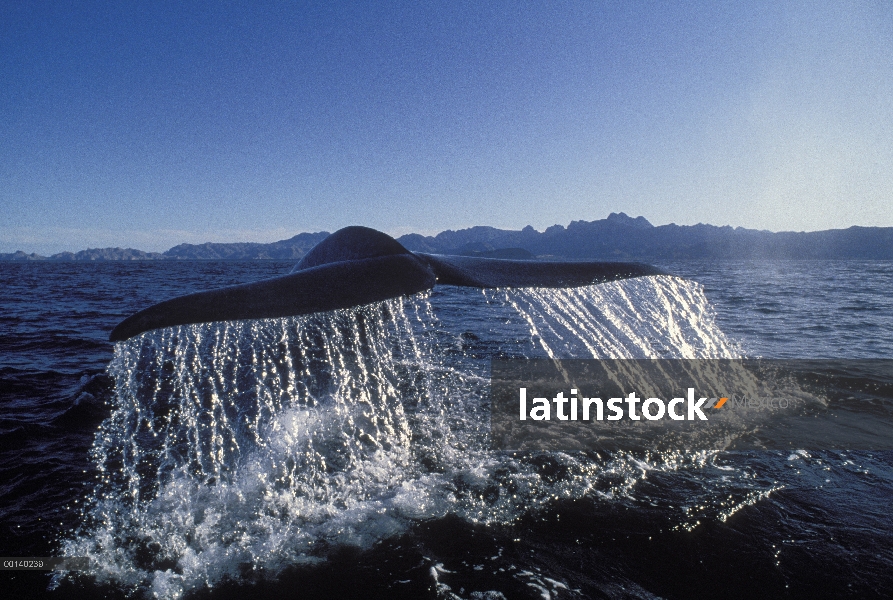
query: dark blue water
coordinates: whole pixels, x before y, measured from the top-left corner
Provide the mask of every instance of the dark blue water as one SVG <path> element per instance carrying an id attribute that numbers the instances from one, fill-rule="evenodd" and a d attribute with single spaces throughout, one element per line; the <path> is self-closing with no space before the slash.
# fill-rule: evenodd
<path id="1" fill-rule="evenodd" d="M 318 317 L 167 330 L 114 347 L 106 341 L 110 328 L 134 311 L 172 296 L 286 273 L 291 263 L 0 263 L 0 556 L 45 556 L 61 552 L 89 554 L 97 567 L 67 579 L 32 573 L 3 573 L 10 591 L 19 597 L 177 596 L 223 598 L 261 592 L 272 597 L 543 598 L 888 597 L 893 589 L 893 456 L 882 452 L 700 452 L 669 456 L 505 456 L 487 450 L 485 404 L 488 359 L 493 356 L 893 358 L 893 264 L 886 262 L 782 262 L 762 263 L 673 263 L 660 266 L 696 282 L 634 280 L 572 292 L 490 292 L 442 288 L 430 296 Z"/>

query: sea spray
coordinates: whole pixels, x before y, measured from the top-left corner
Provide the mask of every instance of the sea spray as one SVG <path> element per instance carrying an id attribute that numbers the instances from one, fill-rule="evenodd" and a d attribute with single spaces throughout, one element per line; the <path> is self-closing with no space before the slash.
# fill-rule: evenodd
<path id="1" fill-rule="evenodd" d="M 155 332 L 119 346 L 108 372 L 115 378 L 117 407 L 102 427 L 93 450 L 101 478 L 84 533 L 68 549 L 94 558 L 103 575 L 129 587 L 150 586 L 162 595 L 240 576 L 245 565 L 266 570 L 313 557 L 320 543 L 362 545 L 398 531 L 399 510 L 385 510 L 400 506 L 401 485 L 415 478 L 406 405 L 411 405 L 415 424 L 429 424 L 443 437 L 435 415 L 422 415 L 428 407 L 424 364 L 402 300 L 356 309 L 291 319 L 184 326 Z M 423 298 L 406 304 L 413 310 Z"/>
<path id="2" fill-rule="evenodd" d="M 740 358 L 740 349 L 715 325 L 715 313 L 698 283 L 668 276 L 653 276 L 613 282 L 581 288 L 555 289 L 523 288 L 502 290 L 506 300 L 526 319 L 532 333 L 550 358 L 611 358 L 615 359 L 660 358 Z"/>
<path id="3" fill-rule="evenodd" d="M 150 333 L 118 345 L 109 372 L 116 382 L 116 407 L 97 435 L 93 456 L 101 476 L 78 534 L 62 544 L 65 555 L 91 557 L 95 579 L 161 597 L 177 597 L 190 590 L 275 574 L 286 566 L 324 560 L 331 548 L 347 545 L 365 548 L 420 521 L 455 514 L 472 522 L 506 524 L 558 498 L 623 498 L 648 471 L 706 464 L 710 457 L 701 453 L 647 457 L 551 454 L 517 456 L 491 451 L 487 442 L 488 360 L 444 352 L 438 342 L 476 323 L 478 334 L 517 352 L 518 340 L 499 340 L 506 327 L 484 330 L 483 323 L 521 320 L 526 335 L 537 341 L 528 353 L 553 357 L 733 357 L 736 350 L 713 323 L 710 308 L 698 284 L 674 278 L 648 277 L 570 290 L 499 290 L 477 295 L 465 313 L 448 315 L 424 295 L 306 317 L 184 326 Z"/>

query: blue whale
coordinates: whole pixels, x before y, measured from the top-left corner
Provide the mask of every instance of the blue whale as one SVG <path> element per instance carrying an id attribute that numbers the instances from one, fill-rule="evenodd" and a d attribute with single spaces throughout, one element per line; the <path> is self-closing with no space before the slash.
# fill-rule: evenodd
<path id="1" fill-rule="evenodd" d="M 362 226 L 350 226 L 337 231 L 312 248 L 287 275 L 247 284 L 196 293 L 167 300 L 135 313 L 116 326 L 111 333 L 110 342 L 123 341 L 144 332 L 164 327 L 216 321 L 285 317 L 352 307 L 425 291 L 437 284 L 484 288 L 542 287 L 547 288 L 575 287 L 634 277 L 667 274 L 655 267 L 638 263 L 612 262 L 553 262 L 436 255 L 411 252 L 387 234 Z"/>

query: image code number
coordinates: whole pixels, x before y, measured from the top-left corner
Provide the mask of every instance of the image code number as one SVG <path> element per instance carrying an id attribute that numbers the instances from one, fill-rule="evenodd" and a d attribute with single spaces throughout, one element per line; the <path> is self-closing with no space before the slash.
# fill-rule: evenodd
<path id="1" fill-rule="evenodd" d="M 0 560 L 0 570 L 47 570 L 85 570 L 89 568 L 89 559 L 86 557 L 2 557 Z"/>

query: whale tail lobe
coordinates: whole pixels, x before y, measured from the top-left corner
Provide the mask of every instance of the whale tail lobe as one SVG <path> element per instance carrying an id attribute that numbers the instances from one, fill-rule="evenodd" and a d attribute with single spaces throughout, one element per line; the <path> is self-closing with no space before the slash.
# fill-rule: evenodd
<path id="1" fill-rule="evenodd" d="M 156 304 L 129 317 L 116 326 L 111 333 L 110 342 L 124 341 L 141 333 L 159 328 L 216 321 L 285 317 L 347 308 L 421 292 L 432 288 L 435 284 L 487 288 L 514 287 L 575 287 L 640 276 L 666 274 L 657 268 L 638 263 L 602 262 L 549 262 L 435 255 L 411 252 L 390 236 L 366 227 L 352 226 L 337 231 L 311 249 L 288 275 L 237 286 L 189 294 Z"/>

